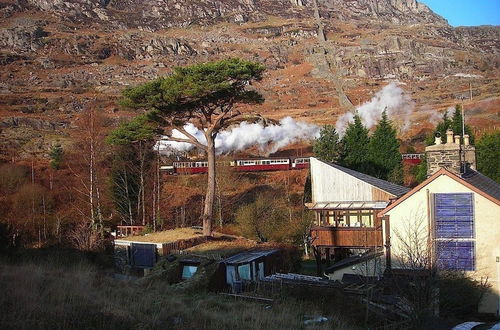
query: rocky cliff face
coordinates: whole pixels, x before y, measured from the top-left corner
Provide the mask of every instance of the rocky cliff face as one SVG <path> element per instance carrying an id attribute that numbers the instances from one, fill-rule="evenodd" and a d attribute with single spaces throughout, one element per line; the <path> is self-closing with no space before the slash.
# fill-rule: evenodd
<path id="1" fill-rule="evenodd" d="M 73 0 L 69 1 L 61 0 L 20 0 L 20 4 L 24 7 L 55 13 L 62 19 L 80 22 L 91 20 L 95 23 L 108 23 L 112 26 L 129 28 L 136 27 L 148 30 L 172 27 L 184 27 L 194 24 L 213 24 L 219 21 L 242 23 L 248 21 L 264 21 L 269 14 L 281 17 L 306 18 L 312 15 L 313 0 L 220 0 L 216 1 L 204 0 L 189 1 L 175 0 L 151 0 L 147 1 L 135 0 Z M 431 11 L 424 5 L 413 0 L 317 0 L 324 17 L 343 19 L 385 19 L 394 23 L 412 23 L 423 22 L 445 24 L 447 22 Z"/>
<path id="2" fill-rule="evenodd" d="M 500 27 L 451 28 L 447 22 L 424 5 L 414 0 L 70 0 L 0 0 L 0 138 L 8 142 L 17 136 L 11 132 L 27 127 L 15 123 L 45 123 L 36 129 L 51 131 L 38 137 L 44 139 L 71 132 L 75 116 L 88 106 L 98 106 L 118 117 L 122 114 L 115 102 L 124 86 L 136 84 L 169 73 L 172 67 L 232 56 L 237 56 L 262 62 L 268 69 L 265 79 L 258 87 L 266 95 L 266 104 L 247 111 L 261 112 L 276 118 L 289 115 L 321 123 L 334 123 L 337 114 L 349 109 L 348 105 L 365 101 L 387 81 L 395 78 L 406 84 L 406 88 L 418 104 L 441 109 L 454 103 L 457 93 L 469 87 L 464 77 L 473 77 L 474 95 L 479 99 L 498 99 L 499 39 Z M 499 119 L 480 112 L 476 117 L 490 121 Z"/>

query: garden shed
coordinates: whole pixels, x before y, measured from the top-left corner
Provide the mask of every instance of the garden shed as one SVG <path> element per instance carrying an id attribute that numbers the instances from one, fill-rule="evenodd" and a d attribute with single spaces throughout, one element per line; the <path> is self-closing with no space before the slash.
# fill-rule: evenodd
<path id="1" fill-rule="evenodd" d="M 242 290 L 244 282 L 258 281 L 269 275 L 283 271 L 283 257 L 279 249 L 274 249 L 270 250 L 255 250 L 245 251 L 232 256 L 220 262 L 225 275 L 225 284 L 234 292 L 238 292 Z"/>

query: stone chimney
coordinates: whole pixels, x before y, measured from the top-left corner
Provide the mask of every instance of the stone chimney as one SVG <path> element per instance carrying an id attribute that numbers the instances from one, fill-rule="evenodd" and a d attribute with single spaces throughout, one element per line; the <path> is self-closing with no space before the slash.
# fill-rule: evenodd
<path id="1" fill-rule="evenodd" d="M 464 155 L 466 166 L 470 167 L 470 168 L 475 170 L 476 168 L 476 162 L 475 147 L 471 145 L 470 144 L 469 135 L 465 134 L 467 135 L 464 135 L 464 145 L 462 146 L 464 151 Z"/>
<path id="2" fill-rule="evenodd" d="M 460 144 L 454 143 L 453 136 L 453 131 L 449 128 L 446 133 L 446 144 L 437 144 L 426 147 L 425 151 L 426 155 L 427 165 L 427 177 L 431 176 L 441 168 L 445 168 L 455 174 L 460 175 L 461 166 L 460 165 Z"/>
<path id="3" fill-rule="evenodd" d="M 458 135 L 454 136 L 453 131 L 449 128 L 446 133 L 446 143 L 442 144 L 439 136 L 436 136 L 435 144 L 425 148 L 427 163 L 427 177 L 431 176 L 441 168 L 445 168 L 455 174 L 460 175 L 466 166 L 461 166 L 464 160 L 467 165 L 474 169 L 476 165 L 475 156 L 475 147 L 469 144 L 469 135 L 464 135 L 464 145 L 460 145 L 460 136 Z"/>

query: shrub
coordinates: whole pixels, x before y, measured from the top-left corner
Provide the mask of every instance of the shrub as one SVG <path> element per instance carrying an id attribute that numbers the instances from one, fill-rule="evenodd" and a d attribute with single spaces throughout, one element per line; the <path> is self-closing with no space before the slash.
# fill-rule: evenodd
<path id="1" fill-rule="evenodd" d="M 479 281 L 471 278 L 460 272 L 448 272 L 440 275 L 438 281 L 440 301 L 440 314 L 444 316 L 465 317 L 473 315 L 477 313 L 479 303 L 486 292 L 489 290 L 490 286 L 486 281 Z"/>

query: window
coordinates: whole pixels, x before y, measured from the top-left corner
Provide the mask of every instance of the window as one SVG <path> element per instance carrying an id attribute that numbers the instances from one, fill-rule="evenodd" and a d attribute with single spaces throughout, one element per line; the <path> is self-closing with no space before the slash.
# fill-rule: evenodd
<path id="1" fill-rule="evenodd" d="M 327 210 L 319 212 L 319 225 L 322 226 L 353 227 L 374 227 L 374 215 L 373 210 Z"/>
<path id="2" fill-rule="evenodd" d="M 199 266 L 188 265 L 184 265 L 183 267 L 182 274 L 182 278 L 183 280 L 191 278 L 196 272 L 198 267 Z"/>
<path id="3" fill-rule="evenodd" d="M 438 267 L 442 269 L 471 271 L 475 270 L 475 255 L 473 197 L 473 193 L 439 193 L 434 195 L 434 215 L 436 258 Z"/>
<path id="4" fill-rule="evenodd" d="M 250 265 L 249 264 L 246 264 L 238 266 L 238 273 L 241 280 L 251 280 L 250 267 Z"/>

